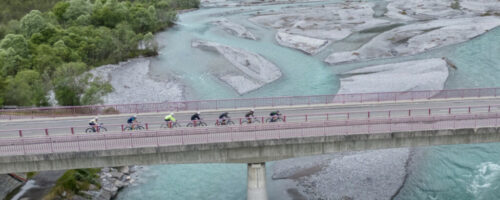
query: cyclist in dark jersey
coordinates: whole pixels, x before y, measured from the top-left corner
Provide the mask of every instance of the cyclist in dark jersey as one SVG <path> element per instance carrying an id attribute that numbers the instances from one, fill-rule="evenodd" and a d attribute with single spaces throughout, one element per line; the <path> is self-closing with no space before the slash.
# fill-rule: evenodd
<path id="1" fill-rule="evenodd" d="M 200 114 L 199 110 L 198 112 L 192 115 L 191 117 L 191 121 L 192 121 L 199 120 L 197 121 L 201 120 Z"/>
<path id="2" fill-rule="evenodd" d="M 133 130 L 135 125 L 137 121 L 137 115 L 134 115 L 128 119 L 127 122 L 128 124 L 131 128 Z"/>
<path id="3" fill-rule="evenodd" d="M 222 113 L 219 117 L 219 121 L 220 120 L 222 125 L 225 125 L 227 121 L 227 119 L 228 119 L 230 118 L 228 114 L 228 112 L 226 112 Z"/>
<path id="4" fill-rule="evenodd" d="M 279 118 L 281 114 L 279 110 L 275 110 L 277 111 L 274 111 L 270 113 L 271 118 L 271 122 L 276 122 Z"/>
<path id="5" fill-rule="evenodd" d="M 254 118 L 254 110 L 253 107 L 250 111 L 245 114 L 246 119 L 247 117 L 248 123 L 252 123 L 252 119 Z"/>

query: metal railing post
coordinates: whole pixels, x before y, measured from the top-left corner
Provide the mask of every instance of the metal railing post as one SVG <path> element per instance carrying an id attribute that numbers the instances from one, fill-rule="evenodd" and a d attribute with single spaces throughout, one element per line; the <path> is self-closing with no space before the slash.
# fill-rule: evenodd
<path id="1" fill-rule="evenodd" d="M 19 130 L 19 136 L 22 137 L 23 137 L 22 130 Z"/>
<path id="2" fill-rule="evenodd" d="M 48 136 L 49 135 L 48 130 L 46 127 L 45 132 L 46 136 Z"/>

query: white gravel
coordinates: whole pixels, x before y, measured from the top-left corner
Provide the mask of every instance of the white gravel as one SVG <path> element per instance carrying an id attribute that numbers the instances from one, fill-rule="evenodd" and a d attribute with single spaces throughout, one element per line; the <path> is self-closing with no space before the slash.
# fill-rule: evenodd
<path id="1" fill-rule="evenodd" d="M 94 75 L 102 76 L 105 80 L 109 80 L 114 89 L 112 93 L 108 94 L 104 99 L 104 104 L 119 104 L 142 103 L 149 103 L 171 101 L 180 101 L 183 97 L 183 87 L 172 78 L 168 80 L 162 80 L 154 78 L 150 75 L 150 61 L 145 58 L 137 58 L 128 61 L 113 65 L 107 65 L 99 67 L 91 71 Z"/>
<path id="2" fill-rule="evenodd" d="M 377 36 L 357 50 L 345 52 L 335 52 L 325 59 L 325 62 L 331 64 L 368 59 L 383 58 L 412 55 L 426 51 L 430 49 L 442 47 L 463 42 L 480 35 L 500 25 L 500 17 L 493 16 L 479 17 L 435 20 L 426 22 L 411 24 L 399 27 L 383 33 Z"/>
<path id="3" fill-rule="evenodd" d="M 363 68 L 347 72 L 341 75 L 348 76 L 340 79 L 341 85 L 338 94 L 355 93 L 391 92 L 394 91 L 442 90 L 449 74 L 447 64 L 443 59 L 435 58 L 437 59 L 428 59 L 389 64 L 380 65 Z"/>
<path id="4" fill-rule="evenodd" d="M 258 54 L 241 49 L 231 47 L 213 42 L 203 41 L 196 40 L 191 43 L 193 47 L 214 51 L 220 54 L 231 63 L 233 67 L 237 69 L 238 74 L 221 72 L 217 73 L 220 79 L 224 81 L 236 90 L 240 94 L 242 94 L 259 88 L 280 78 L 282 74 L 279 68 L 271 62 L 266 59 L 262 56 Z"/>

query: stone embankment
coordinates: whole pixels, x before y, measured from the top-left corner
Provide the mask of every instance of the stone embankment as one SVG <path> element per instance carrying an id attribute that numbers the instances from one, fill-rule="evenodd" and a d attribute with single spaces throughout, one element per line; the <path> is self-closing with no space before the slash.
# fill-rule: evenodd
<path id="1" fill-rule="evenodd" d="M 100 181 L 101 187 L 98 191 L 96 187 L 93 187 L 94 190 L 83 192 L 84 196 L 89 197 L 95 200 L 110 200 L 116 197 L 119 191 L 125 187 L 131 184 L 135 181 L 134 174 L 140 167 L 136 166 L 123 166 L 125 167 L 113 168 L 102 168 L 100 174 Z M 76 197 L 77 199 L 82 197 Z"/>

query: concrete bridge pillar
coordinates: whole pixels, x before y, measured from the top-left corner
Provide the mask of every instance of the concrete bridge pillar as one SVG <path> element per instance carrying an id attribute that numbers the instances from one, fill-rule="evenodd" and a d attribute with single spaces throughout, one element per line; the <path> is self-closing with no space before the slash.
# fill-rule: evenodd
<path id="1" fill-rule="evenodd" d="M 266 183 L 265 167 L 265 163 L 249 163 L 248 166 L 247 188 L 247 200 L 267 200 Z"/>

